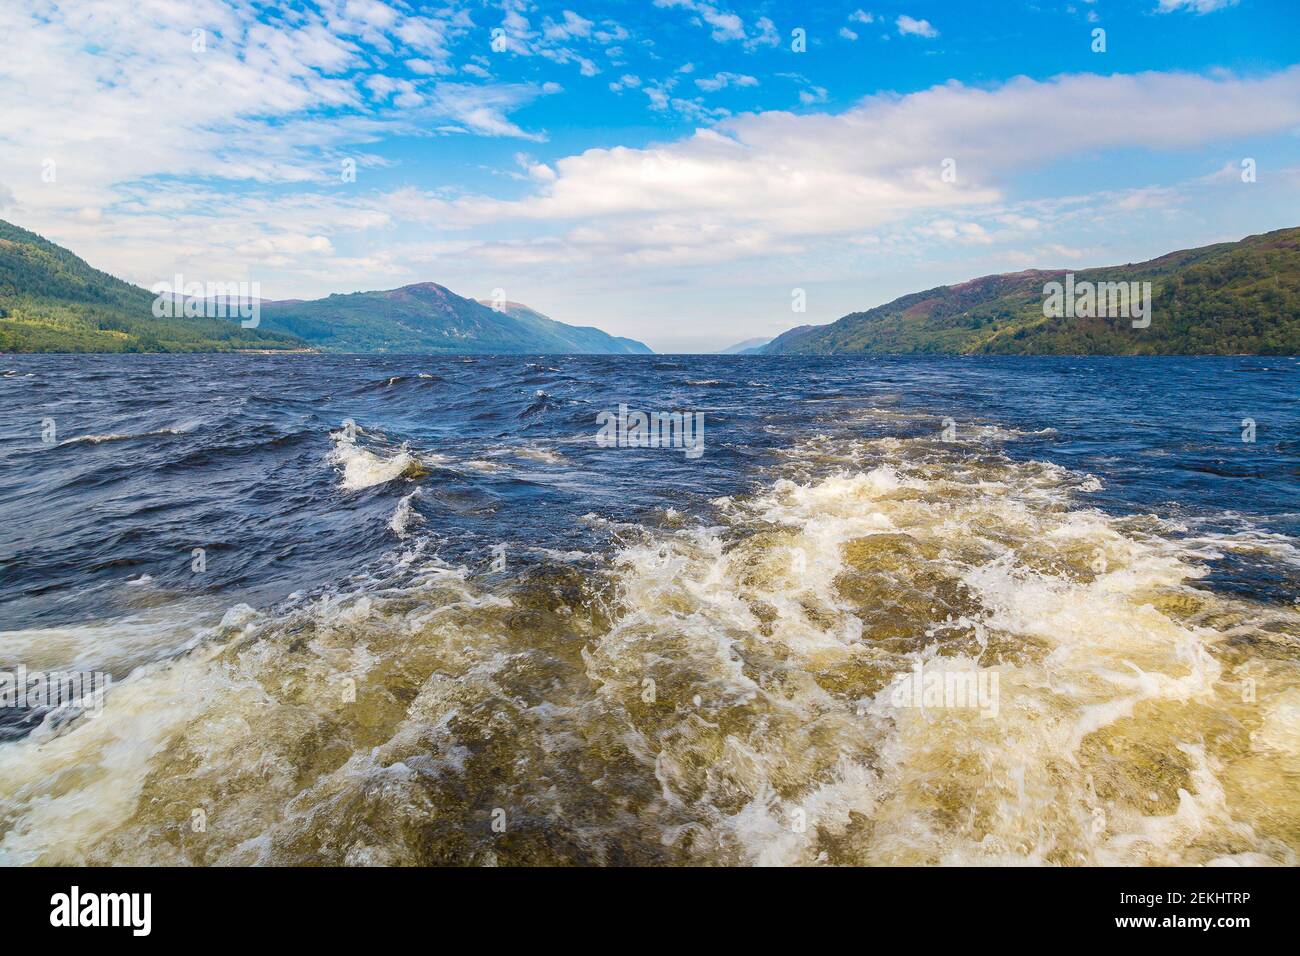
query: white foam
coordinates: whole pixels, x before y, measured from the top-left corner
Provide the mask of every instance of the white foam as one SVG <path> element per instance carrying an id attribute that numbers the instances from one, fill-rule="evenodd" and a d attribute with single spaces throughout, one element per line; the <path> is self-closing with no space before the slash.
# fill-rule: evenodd
<path id="1" fill-rule="evenodd" d="M 360 446 L 341 433 L 336 433 L 331 436 L 336 441 L 329 460 L 341 470 L 341 487 L 350 491 L 360 490 L 389 482 L 418 472 L 420 463 L 410 452 L 405 444 L 394 454 L 384 457 Z"/>
<path id="2" fill-rule="evenodd" d="M 200 423 L 196 420 L 191 420 L 182 423 L 172 428 L 167 428 L 138 433 L 110 433 L 81 435 L 59 442 L 58 447 L 85 443 L 90 444 L 97 444 L 151 437 L 183 435 L 193 431 Z"/>
<path id="3" fill-rule="evenodd" d="M 410 524 L 424 522 L 424 517 L 413 507 L 413 500 L 420 496 L 420 489 L 417 488 L 400 500 L 389 522 L 389 527 L 400 537 L 406 537 Z"/>
<path id="4" fill-rule="evenodd" d="M 1158 594 L 1216 600 L 1187 586 L 1207 572 L 1175 541 L 1126 535 L 1114 518 L 1072 505 L 1072 495 L 1097 483 L 1046 463 L 1001 462 L 964 476 L 950 466 L 904 465 L 915 447 L 896 440 L 835 452 L 852 461 L 888 455 L 897 461 L 806 481 L 783 480 L 749 501 L 720 500 L 733 531 L 664 531 L 619 553 L 620 597 L 627 613 L 587 657 L 589 674 L 613 701 L 635 692 L 635 674 L 658 672 L 655 660 L 674 662 L 672 682 L 695 681 L 705 701 L 744 701 L 763 718 L 731 708 L 729 726 L 756 729 L 720 740 L 695 716 L 642 729 L 665 799 L 704 820 L 722 857 L 757 863 L 816 863 L 819 842 L 790 830 L 796 810 L 824 833 L 844 833 L 849 810 L 874 819 L 871 840 L 856 849 L 860 863 L 1210 863 L 1213 835 L 1249 846 L 1234 862 L 1294 859 L 1294 848 L 1256 834 L 1227 797 L 1220 766 L 1202 742 L 1185 739 L 1210 725 L 1188 726 L 1180 715 L 1188 705 L 1223 713 L 1235 706 L 1220 662 L 1211 651 L 1223 635 L 1171 616 L 1151 603 Z M 830 697 L 811 675 L 897 659 L 881 639 L 915 641 L 951 666 L 999 668 L 1002 703 L 994 720 L 963 710 L 899 711 L 886 692 L 848 702 Z M 915 560 L 880 599 L 897 602 L 936 574 L 964 590 L 977 615 L 913 623 L 900 633 L 889 614 L 865 617 L 838 590 L 849 543 L 880 534 L 903 536 L 939 559 Z M 1092 785 L 1098 741 L 1125 740 L 1132 725 L 1153 737 L 1157 751 L 1182 753 L 1188 769 L 1179 793 L 1156 781 L 1121 799 L 1098 797 Z M 1300 755 L 1292 706 L 1270 712 L 1256 745 Z M 744 541 L 754 520 L 786 530 L 754 552 Z M 809 772 L 796 797 L 776 798 L 795 765 Z M 812 746 L 800 729 L 812 720 L 830 750 Z M 739 792 L 750 796 L 739 812 L 720 812 Z M 953 816 L 933 813 L 936 801 L 952 806 Z M 1172 817 L 1159 809 L 1176 800 Z M 822 458 L 824 443 L 808 444 Z"/>

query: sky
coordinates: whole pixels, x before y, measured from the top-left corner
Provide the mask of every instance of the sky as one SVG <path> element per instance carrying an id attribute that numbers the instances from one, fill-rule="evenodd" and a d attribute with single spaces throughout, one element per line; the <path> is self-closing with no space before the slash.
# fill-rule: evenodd
<path id="1" fill-rule="evenodd" d="M 995 272 L 1114 264 L 1300 224 L 1300 4 L 1293 0 L 1120 0 L 816 3 L 677 0 L 421 3 L 414 0 L 0 0 L 0 218 L 40 233 L 103 269 L 147 288 L 181 273 L 187 282 L 258 282 L 263 298 L 306 298 L 434 281 L 470 298 L 502 294 L 559 320 L 641 339 L 657 351 L 704 352 L 872 307 L 904 294 Z"/>

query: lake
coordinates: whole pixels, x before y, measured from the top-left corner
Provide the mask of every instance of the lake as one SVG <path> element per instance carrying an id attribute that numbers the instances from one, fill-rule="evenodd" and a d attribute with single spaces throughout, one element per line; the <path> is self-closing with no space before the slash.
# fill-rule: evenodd
<path id="1" fill-rule="evenodd" d="M 112 678 L 100 705 L 0 707 L 0 863 L 366 864 L 1295 863 L 1300 840 L 1300 368 L 1297 358 L 529 356 L 294 355 L 3 355 L 0 369 L 0 671 L 99 672 Z M 663 447 L 642 447 L 625 423 L 639 413 L 665 426 Z M 661 414 L 698 424 L 681 444 Z M 598 437 L 621 414 L 620 442 Z"/>

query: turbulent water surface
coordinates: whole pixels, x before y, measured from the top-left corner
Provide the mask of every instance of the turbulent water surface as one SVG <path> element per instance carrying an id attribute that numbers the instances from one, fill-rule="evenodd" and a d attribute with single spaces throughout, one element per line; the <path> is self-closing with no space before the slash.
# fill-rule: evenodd
<path id="1" fill-rule="evenodd" d="M 0 862 L 254 864 L 893 864 L 984 863 L 1104 864 L 1295 863 L 1300 847 L 1300 363 L 1295 359 L 822 359 L 739 357 L 383 357 L 379 356 L 0 356 L 0 668 L 105 670 L 114 680 L 101 712 L 11 708 L 0 713 Z M 600 447 L 595 416 L 622 403 L 634 410 L 703 412 L 705 450 Z M 997 708 L 900 705 L 895 680 L 918 667 L 997 676 Z"/>

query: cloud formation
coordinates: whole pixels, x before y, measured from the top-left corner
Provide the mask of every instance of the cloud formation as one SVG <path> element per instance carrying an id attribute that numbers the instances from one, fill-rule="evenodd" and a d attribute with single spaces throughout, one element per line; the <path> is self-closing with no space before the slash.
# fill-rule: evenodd
<path id="1" fill-rule="evenodd" d="M 1193 12 L 1199 15 L 1205 14 L 1237 5 L 1240 0 L 1159 0 L 1157 11 L 1161 13 L 1168 13 L 1181 10 Z"/>
<path id="2" fill-rule="evenodd" d="M 515 245 L 549 257 L 599 253 L 633 262 L 660 264 L 768 254 L 809 248 L 814 241 L 867 230 L 930 213 L 989 207 L 1005 202 L 1019 175 L 1072 155 L 1132 147 L 1136 129 L 1149 150 L 1170 150 L 1290 129 L 1300 123 L 1300 67 L 1257 79 L 1154 73 L 1125 76 L 1070 75 L 1043 82 L 1022 78 L 988 89 L 949 83 L 906 96 L 876 95 L 839 114 L 757 113 L 734 117 L 677 142 L 643 149 L 594 149 L 556 161 L 533 194 L 520 199 L 408 197 L 403 205 L 431 221 L 461 229 L 513 221 L 544 222 L 566 231 Z M 951 159 L 956 182 L 944 181 L 944 161 Z"/>
<path id="3" fill-rule="evenodd" d="M 913 35 L 928 38 L 933 38 L 939 35 L 938 31 L 925 19 L 916 19 L 907 15 L 900 15 L 895 22 L 900 35 Z"/>

